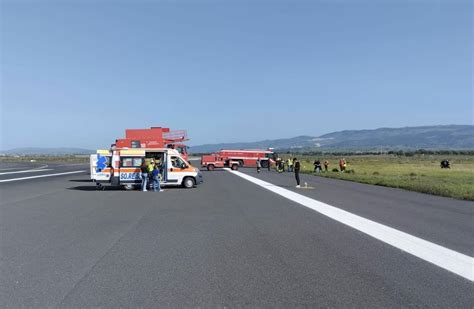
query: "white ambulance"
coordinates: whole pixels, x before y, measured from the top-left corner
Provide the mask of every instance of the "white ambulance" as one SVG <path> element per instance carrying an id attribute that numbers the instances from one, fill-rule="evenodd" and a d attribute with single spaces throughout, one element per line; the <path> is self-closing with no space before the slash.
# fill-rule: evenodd
<path id="1" fill-rule="evenodd" d="M 161 168 L 161 186 L 181 186 L 187 188 L 192 188 L 203 182 L 202 175 L 198 168 L 194 167 L 188 162 L 184 160 L 178 151 L 174 149 L 164 148 L 138 148 L 134 149 L 125 149 L 109 151 L 102 150 L 98 150 L 97 154 L 91 155 L 90 161 L 91 177 L 97 184 L 99 188 L 108 183 L 113 186 L 122 186 L 128 190 L 141 185 L 141 173 L 140 168 L 143 161 L 148 162 L 153 159 Z"/>

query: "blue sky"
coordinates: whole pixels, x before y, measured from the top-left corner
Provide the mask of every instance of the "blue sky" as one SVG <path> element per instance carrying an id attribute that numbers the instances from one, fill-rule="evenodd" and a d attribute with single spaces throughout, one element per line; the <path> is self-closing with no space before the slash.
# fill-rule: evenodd
<path id="1" fill-rule="evenodd" d="M 1 5 L 1 149 L 26 146 L 103 148 L 122 135 L 126 128 L 143 128 L 160 125 L 178 129 L 187 129 L 192 145 L 221 142 L 248 141 L 305 135 L 317 135 L 345 129 L 362 129 L 440 124 L 473 124 L 473 24 L 473 7 L 470 1 L 229 1 L 69 1 L 3 1 Z"/>

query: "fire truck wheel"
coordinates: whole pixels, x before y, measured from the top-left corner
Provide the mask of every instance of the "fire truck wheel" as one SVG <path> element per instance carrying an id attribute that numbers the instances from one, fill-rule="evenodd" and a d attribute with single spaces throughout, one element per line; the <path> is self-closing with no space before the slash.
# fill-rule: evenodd
<path id="1" fill-rule="evenodd" d="M 193 188 L 195 184 L 195 182 L 193 178 L 191 177 L 186 177 L 183 181 L 183 186 L 188 189 Z"/>
<path id="2" fill-rule="evenodd" d="M 268 162 L 266 159 L 265 161 L 261 161 L 261 164 L 262 168 L 268 168 Z"/>
<path id="3" fill-rule="evenodd" d="M 216 167 L 212 164 L 208 165 L 207 166 L 207 170 L 209 171 L 213 171 L 215 168 Z"/>
<path id="4" fill-rule="evenodd" d="M 232 170 L 238 170 L 238 165 L 237 164 L 233 164 L 231 167 Z"/>
<path id="5" fill-rule="evenodd" d="M 238 161 L 240 166 L 244 166 L 244 161 L 242 160 L 240 160 Z"/>

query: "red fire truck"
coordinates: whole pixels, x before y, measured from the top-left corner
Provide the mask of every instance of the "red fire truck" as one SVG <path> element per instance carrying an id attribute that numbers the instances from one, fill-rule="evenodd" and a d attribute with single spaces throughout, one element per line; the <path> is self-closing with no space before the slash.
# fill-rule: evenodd
<path id="1" fill-rule="evenodd" d="M 274 164 L 278 155 L 270 149 L 267 150 L 222 150 L 216 153 L 210 155 L 206 155 L 202 156 L 201 161 L 201 166 L 206 167 L 211 170 L 215 167 L 222 167 L 221 164 L 217 165 L 218 162 L 223 162 L 224 166 L 233 167 L 232 162 L 238 162 L 238 167 L 256 167 L 256 162 L 260 157 L 262 168 L 266 168 L 270 164 Z"/>
<path id="2" fill-rule="evenodd" d="M 239 161 L 229 160 L 218 155 L 218 154 L 214 153 L 213 154 L 207 155 L 203 155 L 201 158 L 201 166 L 207 168 L 207 170 L 212 171 L 216 168 L 230 167 L 233 170 L 237 170 L 240 164 L 240 162 Z"/>
<path id="3" fill-rule="evenodd" d="M 176 149 L 181 155 L 183 159 L 188 160 L 187 147 L 183 142 L 188 140 L 186 130 L 178 130 L 172 131 L 168 128 L 158 127 L 152 127 L 148 129 L 126 129 L 125 138 L 117 139 L 115 143 L 112 147 L 117 149 L 136 148 L 167 148 Z"/>

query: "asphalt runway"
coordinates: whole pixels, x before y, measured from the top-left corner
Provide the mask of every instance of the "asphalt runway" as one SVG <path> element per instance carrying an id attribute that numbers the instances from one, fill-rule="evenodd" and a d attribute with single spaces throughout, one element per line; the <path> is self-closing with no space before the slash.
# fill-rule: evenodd
<path id="1" fill-rule="evenodd" d="M 35 162 L 31 163 L 27 162 L 23 163 L 6 163 L 2 162 L 0 165 L 0 183 L 15 182 L 21 181 L 22 182 L 40 178 L 43 179 L 59 176 L 58 174 L 78 174 L 88 172 L 88 164 L 75 164 L 53 163 L 37 163 Z"/>
<path id="2" fill-rule="evenodd" d="M 471 281 L 396 248 L 223 170 L 211 172 L 203 171 L 205 183 L 193 189 L 167 189 L 161 193 L 115 190 L 95 191 L 95 186 L 88 179 L 86 166 L 49 166 L 54 170 L 39 172 L 41 176 L 81 170 L 85 172 L 0 183 L 0 199 L 1 307 L 229 307 L 441 307 L 472 308 L 474 304 L 474 287 Z M 258 175 L 253 169 L 241 169 L 244 173 L 440 245 L 467 255 L 473 256 L 473 203 L 386 188 L 307 176 L 301 178 L 315 189 L 295 189 L 293 175 L 264 171 Z M 37 175 L 32 172 L 0 175 L 2 180 Z"/>

